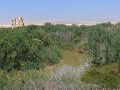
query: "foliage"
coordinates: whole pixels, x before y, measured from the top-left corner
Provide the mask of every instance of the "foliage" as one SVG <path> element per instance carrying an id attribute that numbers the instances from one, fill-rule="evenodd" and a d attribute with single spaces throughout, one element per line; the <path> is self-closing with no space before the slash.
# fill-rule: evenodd
<path id="1" fill-rule="evenodd" d="M 26 68 L 29 69 L 34 69 L 32 68 L 39 69 L 40 67 L 44 67 L 45 65 L 54 64 L 58 62 L 60 58 L 60 54 L 57 47 L 53 44 L 50 38 L 49 34 L 40 29 L 36 26 L 32 25 L 32 26 L 21 27 L 13 29 L 9 29 L 11 28 L 5 30 L 3 29 L 0 30 L 0 64 L 0 68 L 6 70 L 11 71 L 9 70 L 15 69 L 22 70 Z M 53 53 L 50 53 L 51 52 Z M 48 54 L 49 53 L 51 54 Z"/>
<path id="2" fill-rule="evenodd" d="M 88 53 L 92 59 L 91 59 L 93 66 L 84 74 L 82 79 L 84 82 L 96 84 L 100 85 L 105 88 L 117 88 L 118 85 L 119 87 L 120 76 L 119 78 L 120 68 L 120 25 L 118 24 L 112 25 L 114 24 L 108 23 L 104 23 L 100 24 L 89 27 L 89 33 L 87 35 L 88 39 L 87 46 L 88 47 L 87 49 Z M 119 65 L 115 65 L 118 64 L 119 62 Z M 117 62 L 116 63 L 116 64 L 113 63 Z"/>
<path id="3" fill-rule="evenodd" d="M 63 49 L 67 49 L 65 48 L 69 49 L 72 49 L 73 48 L 73 44 L 72 41 L 74 37 L 74 27 L 63 25 L 58 25 L 46 24 L 40 28 L 42 28 L 42 29 L 49 33 L 51 37 L 57 45 L 58 46 Z"/>
<path id="4" fill-rule="evenodd" d="M 89 83 L 93 83 L 98 84 L 104 87 L 108 87 L 113 88 L 119 85 L 119 79 L 120 81 L 116 68 L 117 70 L 117 65 L 112 63 L 118 63 L 119 61 L 119 74 L 120 72 L 120 23 L 118 23 L 114 25 L 109 22 L 108 23 L 104 23 L 91 26 L 86 26 L 84 25 L 80 26 L 74 25 L 70 26 L 64 25 L 54 25 L 50 23 L 46 23 L 45 25 L 41 26 L 33 25 L 11 29 L 12 28 L 0 28 L 0 69 L 10 71 L 14 69 L 20 70 L 37 69 L 45 67 L 47 65 L 52 65 L 58 63 L 60 59 L 61 55 L 59 50 L 58 47 L 64 49 L 70 49 L 75 50 L 82 49 L 84 53 L 88 54 L 90 56 L 92 64 L 95 65 L 90 68 L 83 77 L 83 79 L 82 80 Z M 1 76 L 0 83 L 2 83 L 0 87 L 2 88 L 4 87 L 1 87 L 6 85 L 6 81 L 10 79 L 6 78 L 7 74 L 2 74 Z M 23 80 L 21 85 L 24 85 L 24 80 L 28 81 L 24 87 L 29 88 L 27 85 L 31 86 L 38 81 L 33 82 L 30 82 L 31 79 L 25 78 Z M 70 78 L 63 78 L 63 82 L 65 80 L 66 83 L 72 82 Z M 21 83 L 22 82 L 18 80 L 17 84 L 19 88 L 18 82 L 19 83 Z M 38 77 L 39 76 L 34 76 L 37 81 L 36 77 Z M 40 84 L 35 84 L 38 85 Z"/>
<path id="5" fill-rule="evenodd" d="M 49 75 L 46 75 L 43 71 L 39 70 L 28 70 L 27 72 L 25 71 L 26 72 L 17 71 L 13 70 L 15 71 L 10 71 L 12 72 L 8 73 L 4 71 L 0 71 L 0 78 L 1 76 L 0 81 L 0 90 L 36 90 L 34 89 L 40 90 L 44 90 L 47 80 L 49 80 Z"/>
<path id="6" fill-rule="evenodd" d="M 63 49 L 83 49 L 84 52 L 88 54 L 92 58 L 92 62 L 93 64 L 102 65 L 108 64 L 114 62 L 119 62 L 120 60 L 120 47 L 119 49 L 120 43 L 120 27 L 119 23 L 118 23 L 114 25 L 109 22 L 107 23 L 103 23 L 91 26 L 87 26 L 83 25 L 79 26 L 75 25 L 70 26 L 62 25 L 54 25 L 50 23 L 46 23 L 45 25 L 38 27 L 37 25 L 36 28 L 40 28 L 44 30 L 45 32 L 49 33 L 51 38 L 57 46 L 58 46 Z"/>
<path id="7" fill-rule="evenodd" d="M 100 24 L 100 25 L 93 26 L 91 27 L 91 31 L 88 38 L 89 53 L 92 58 L 93 58 L 92 62 L 95 64 L 100 65 L 108 64 L 109 63 L 116 62 L 120 61 L 120 47 L 119 49 L 120 43 L 120 28 L 117 27 L 117 25 L 113 25 L 109 24 L 111 25 L 107 24 L 109 25 L 104 24 Z"/>
<path id="8" fill-rule="evenodd" d="M 117 63 L 112 63 L 114 64 L 106 65 L 103 67 L 99 67 L 94 65 L 87 71 L 86 72 L 84 76 L 83 74 L 82 81 L 83 81 L 87 83 L 90 83 L 97 84 L 105 88 L 117 88 L 119 86 L 120 82 L 120 76 L 117 75 Z"/>

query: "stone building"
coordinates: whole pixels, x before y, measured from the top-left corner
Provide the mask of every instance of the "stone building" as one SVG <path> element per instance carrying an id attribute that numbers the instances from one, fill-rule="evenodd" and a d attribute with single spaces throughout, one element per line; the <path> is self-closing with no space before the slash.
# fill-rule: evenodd
<path id="1" fill-rule="evenodd" d="M 16 23 L 17 25 L 16 20 L 16 19 L 12 19 L 12 28 L 16 27 Z"/>
<path id="2" fill-rule="evenodd" d="M 24 26 L 24 22 L 22 17 L 18 17 L 17 19 L 12 19 L 12 28 L 23 26 Z"/>

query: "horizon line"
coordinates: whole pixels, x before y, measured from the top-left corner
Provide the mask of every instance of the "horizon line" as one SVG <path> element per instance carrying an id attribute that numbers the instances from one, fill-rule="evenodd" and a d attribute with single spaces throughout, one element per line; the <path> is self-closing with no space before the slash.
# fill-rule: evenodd
<path id="1" fill-rule="evenodd" d="M 44 23 L 50 23 L 54 25 L 59 24 L 67 25 L 70 26 L 74 24 L 79 26 L 83 25 L 87 25 L 90 26 L 98 24 L 105 23 L 109 22 L 113 24 L 120 23 L 117 21 L 101 21 L 103 22 L 99 21 L 100 22 L 94 21 L 84 21 L 83 23 L 83 21 L 79 23 L 64 23 L 66 22 L 62 23 L 64 22 L 61 23 L 57 21 L 56 23 L 55 21 L 57 20 L 53 20 L 54 22 L 48 22 L 50 21 L 45 22 L 46 20 L 44 22 L 40 23 L 31 23 L 31 21 L 27 21 L 23 22 L 25 23 L 25 26 L 32 25 L 41 25 L 39 26 L 44 25 L 46 24 Z M 13 26 L 9 23 L 10 24 L 0 24 L 0 27 L 11 27 Z M 32 20 L 32 22 L 33 22 L 33 21 Z M 38 22 L 39 22 L 39 21 L 38 20 Z M 27 23 L 26 24 L 26 22 L 27 22 Z"/>
<path id="2" fill-rule="evenodd" d="M 24 20 L 24 22 L 26 25 L 29 24 L 43 24 L 48 22 L 54 24 L 91 24 L 104 23 L 108 22 L 115 23 L 120 22 L 120 20 L 54 20 L 50 19 L 52 20 L 48 19 L 50 20 Z M 0 22 L 0 25 L 11 25 L 11 21 L 7 22 L 3 22 L 5 23 Z"/>

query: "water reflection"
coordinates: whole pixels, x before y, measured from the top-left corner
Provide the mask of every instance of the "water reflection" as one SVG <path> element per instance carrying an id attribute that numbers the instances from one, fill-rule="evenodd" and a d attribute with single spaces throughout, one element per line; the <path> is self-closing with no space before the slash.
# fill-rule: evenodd
<path id="1" fill-rule="evenodd" d="M 52 74 L 50 75 L 53 77 L 60 77 L 68 74 L 72 76 L 75 74 L 76 75 L 78 75 L 82 70 L 83 72 L 84 67 L 85 67 L 88 65 L 86 64 L 85 64 L 86 66 L 84 66 L 83 62 L 84 64 L 86 59 L 86 56 L 83 54 L 77 53 L 79 52 L 69 51 L 63 51 L 63 57 L 60 64 L 55 67 L 57 68 L 54 69 Z"/>

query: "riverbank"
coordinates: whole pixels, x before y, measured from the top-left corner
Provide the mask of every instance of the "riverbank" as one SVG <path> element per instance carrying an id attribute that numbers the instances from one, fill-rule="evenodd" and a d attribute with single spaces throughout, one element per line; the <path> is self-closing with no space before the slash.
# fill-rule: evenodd
<path id="1" fill-rule="evenodd" d="M 60 63 L 57 64 L 52 66 L 48 66 L 45 68 L 45 72 L 52 72 L 50 73 L 54 76 L 51 77 L 57 77 L 55 76 L 60 77 L 69 73 L 73 74 L 73 72 L 76 72 L 74 71 L 79 70 L 80 66 L 86 62 L 87 60 L 87 56 L 85 54 L 81 53 L 71 50 L 61 50 L 62 56 L 61 61 L 60 59 Z"/>
<path id="2" fill-rule="evenodd" d="M 91 87 L 86 87 L 86 85 L 81 82 L 80 79 L 80 75 L 84 73 L 88 66 L 88 63 L 84 63 L 87 61 L 85 61 L 86 56 L 83 54 L 78 53 L 78 52 L 66 50 L 62 50 L 62 58 L 61 63 L 58 64 L 51 67 L 49 71 L 49 72 L 42 70 L 37 70 L 19 71 L 15 70 L 8 73 L 4 71 L 0 71 L 0 88 L 3 90 L 10 90 L 8 89 L 15 90 L 27 90 L 25 89 L 34 90 L 58 90 L 58 88 L 62 88 L 62 90 L 67 90 L 65 89 L 74 90 L 83 90 Z M 77 89 L 78 88 L 80 89 Z"/>
<path id="3" fill-rule="evenodd" d="M 90 88 L 92 86 L 90 85 L 85 85 L 85 84 L 81 82 L 81 77 L 88 68 L 89 68 L 89 64 L 87 60 L 88 59 L 86 55 L 82 53 L 79 53 L 75 51 L 67 50 L 62 50 L 62 57 L 61 62 L 53 67 L 53 70 L 51 74 L 50 79 L 47 84 L 46 87 L 46 89 L 44 90 L 60 90 L 58 89 L 63 90 L 85 90 Z"/>

